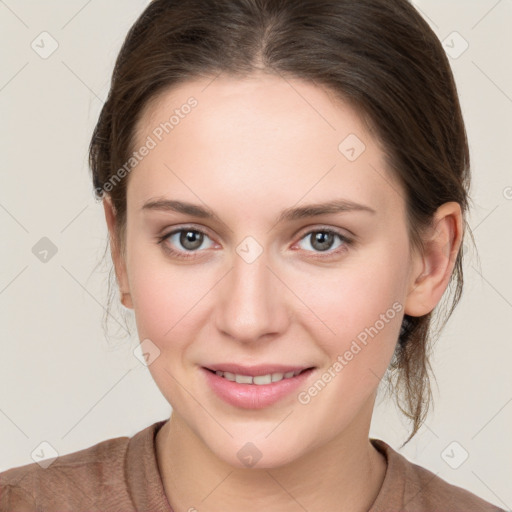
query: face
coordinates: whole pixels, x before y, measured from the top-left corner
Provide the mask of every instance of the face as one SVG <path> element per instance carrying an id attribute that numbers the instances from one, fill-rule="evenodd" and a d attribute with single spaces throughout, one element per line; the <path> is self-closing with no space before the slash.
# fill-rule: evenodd
<path id="1" fill-rule="evenodd" d="M 407 233 L 404 197 L 400 186 L 384 166 L 383 153 L 355 111 L 323 88 L 298 80 L 286 80 L 265 74 L 243 79 L 221 76 L 213 81 L 188 82 L 162 95 L 146 110 L 138 126 L 136 149 L 146 144 L 150 149 L 129 175 L 127 194 L 126 253 L 115 263 L 122 290 L 129 294 L 129 307 L 133 307 L 139 336 L 150 353 L 149 370 L 162 393 L 173 408 L 173 414 L 218 457 L 233 466 L 242 466 L 244 453 L 257 456 L 265 467 L 279 466 L 339 439 L 366 439 L 377 387 L 392 357 L 416 268 Z M 255 377 L 254 383 L 230 381 L 231 373 Z M 279 381 L 280 374 L 302 370 L 300 375 Z M 174 113 L 172 128 L 161 128 Z M 211 372 L 225 368 L 228 375 Z"/>

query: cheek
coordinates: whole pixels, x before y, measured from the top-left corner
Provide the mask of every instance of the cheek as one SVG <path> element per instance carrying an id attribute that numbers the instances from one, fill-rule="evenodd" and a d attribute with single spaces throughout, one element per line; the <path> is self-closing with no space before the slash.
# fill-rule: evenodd
<path id="1" fill-rule="evenodd" d="M 160 247 L 155 248 L 143 243 L 133 243 L 128 262 L 128 273 L 139 340 L 149 339 L 158 346 L 169 368 L 179 372 L 180 365 L 186 365 L 189 354 L 188 350 L 194 341 L 201 338 L 201 330 L 209 326 L 214 299 L 214 288 L 218 286 L 219 272 L 206 264 L 181 264 L 168 260 Z"/>
<path id="2" fill-rule="evenodd" d="M 198 286 L 199 277 L 196 273 L 164 267 L 162 268 L 154 267 L 142 272 L 138 271 L 133 272 L 131 284 L 135 313 L 139 335 L 152 339 L 158 344 L 182 337 L 176 335 L 181 331 L 186 330 L 191 331 L 197 323 L 197 315 L 200 311 L 200 298 L 205 294 L 204 285 Z"/>
<path id="3" fill-rule="evenodd" d="M 394 244 L 375 244 L 374 248 L 359 257 L 353 257 L 340 265 L 339 271 L 321 269 L 303 281 L 297 294 L 302 294 L 304 301 L 311 309 L 303 318 L 316 342 L 329 357 L 331 363 L 341 356 L 344 361 L 350 362 L 351 370 L 358 371 L 371 368 L 381 376 L 388 364 L 394 350 L 400 329 L 404 308 L 407 273 L 407 241 L 397 239 Z"/>
<path id="4" fill-rule="evenodd" d="M 128 270 L 130 289 L 132 297 L 138 332 L 140 339 L 149 338 L 158 345 L 162 344 L 164 340 L 171 339 L 176 331 L 183 328 L 192 307 L 198 301 L 201 290 L 197 286 L 197 276 L 190 271 L 191 267 L 181 266 L 174 266 L 166 261 L 162 249 L 158 246 L 154 247 L 143 241 L 137 243 L 134 236 L 133 242 L 128 247 Z"/>
<path id="5" fill-rule="evenodd" d="M 318 378 L 309 388 L 302 389 L 297 397 L 300 403 L 313 409 L 317 417 L 330 416 L 333 435 L 340 427 L 354 418 L 377 388 L 389 365 L 395 349 L 403 314 L 403 287 L 405 267 L 396 253 L 379 250 L 379 259 L 373 255 L 367 262 L 359 261 L 353 265 L 344 267 L 334 282 L 331 275 L 324 283 L 319 276 L 316 280 L 317 285 L 324 284 L 323 289 L 317 286 L 315 293 L 309 288 L 308 302 L 314 306 L 315 318 L 311 317 L 307 324 L 311 337 L 327 356 L 324 366 L 319 373 Z M 302 292 L 308 293 L 306 285 Z"/>

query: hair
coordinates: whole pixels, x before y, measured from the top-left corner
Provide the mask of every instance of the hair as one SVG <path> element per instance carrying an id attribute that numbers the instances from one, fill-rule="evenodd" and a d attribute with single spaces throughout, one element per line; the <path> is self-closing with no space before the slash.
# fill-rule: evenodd
<path id="1" fill-rule="evenodd" d="M 401 185 L 406 209 L 407 227 L 411 246 L 423 251 L 422 232 L 431 226 L 436 209 L 445 202 L 454 201 L 461 205 L 464 233 L 470 232 L 466 217 L 470 187 L 469 149 L 454 77 L 440 41 L 420 14 L 405 0 L 153 0 L 129 30 L 116 61 L 108 97 L 102 109 L 90 143 L 89 158 L 96 198 L 100 199 L 108 192 L 116 214 L 116 242 L 123 252 L 126 220 L 126 196 L 128 176 L 108 186 L 133 154 L 138 124 L 148 106 L 161 94 L 184 82 L 225 73 L 236 78 L 246 77 L 260 70 L 283 77 L 299 78 L 324 88 L 354 107 L 383 149 L 386 165 Z M 414 436 L 424 421 L 432 400 L 429 357 L 432 343 L 458 304 L 463 288 L 463 247 L 461 243 L 448 288 L 452 300 L 421 317 L 405 316 L 387 376 L 399 409 L 412 423 L 412 430 L 404 445 Z M 433 330 L 434 317 L 440 324 Z"/>

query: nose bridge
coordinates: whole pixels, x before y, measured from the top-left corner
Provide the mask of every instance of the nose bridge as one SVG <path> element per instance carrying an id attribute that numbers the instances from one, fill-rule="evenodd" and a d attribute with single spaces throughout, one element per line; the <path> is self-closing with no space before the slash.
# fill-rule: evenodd
<path id="1" fill-rule="evenodd" d="M 268 334 L 275 334 L 282 330 L 286 321 L 286 309 L 282 287 L 269 268 L 269 259 L 266 251 L 258 249 L 253 240 L 247 240 L 239 244 L 233 257 L 233 268 L 224 281 L 221 291 L 222 295 L 217 303 L 217 328 L 237 340 L 246 342 L 255 341 Z"/>

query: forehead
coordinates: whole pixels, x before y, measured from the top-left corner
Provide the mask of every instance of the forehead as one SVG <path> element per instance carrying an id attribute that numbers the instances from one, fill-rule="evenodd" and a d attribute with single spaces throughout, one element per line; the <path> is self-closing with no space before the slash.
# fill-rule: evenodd
<path id="1" fill-rule="evenodd" d="M 279 135 L 279 142 L 283 143 L 297 136 L 303 136 L 307 130 L 310 140 L 322 138 L 327 146 L 330 142 L 336 150 L 338 140 L 351 130 L 358 133 L 363 140 L 369 138 L 366 127 L 355 109 L 338 97 L 329 89 L 298 78 L 287 78 L 262 72 L 258 72 L 245 78 L 222 74 L 216 77 L 197 79 L 183 83 L 161 92 L 151 99 L 146 106 L 137 127 L 138 141 L 161 123 L 169 120 L 174 112 L 180 114 L 192 96 L 198 103 L 189 117 L 194 118 L 193 128 L 197 131 L 214 134 L 217 139 L 225 138 L 239 141 L 244 136 L 253 135 L 247 138 L 247 144 L 259 135 L 275 133 Z M 180 122 L 181 128 L 174 126 L 173 131 L 178 132 L 191 123 Z M 182 122 L 189 116 L 178 116 Z"/>
<path id="2" fill-rule="evenodd" d="M 186 82 L 161 93 L 148 104 L 137 127 L 136 149 L 151 137 L 155 146 L 130 175 L 129 195 L 141 202 L 150 196 L 180 193 L 185 182 L 190 191 L 221 195 L 235 190 L 247 200 L 280 199 L 295 203 L 303 197 L 311 202 L 337 196 L 371 204 L 376 209 L 400 205 L 399 186 L 385 168 L 383 152 L 356 110 L 327 89 L 305 81 L 261 73 L 245 78 L 237 78 L 225 75 Z"/>

